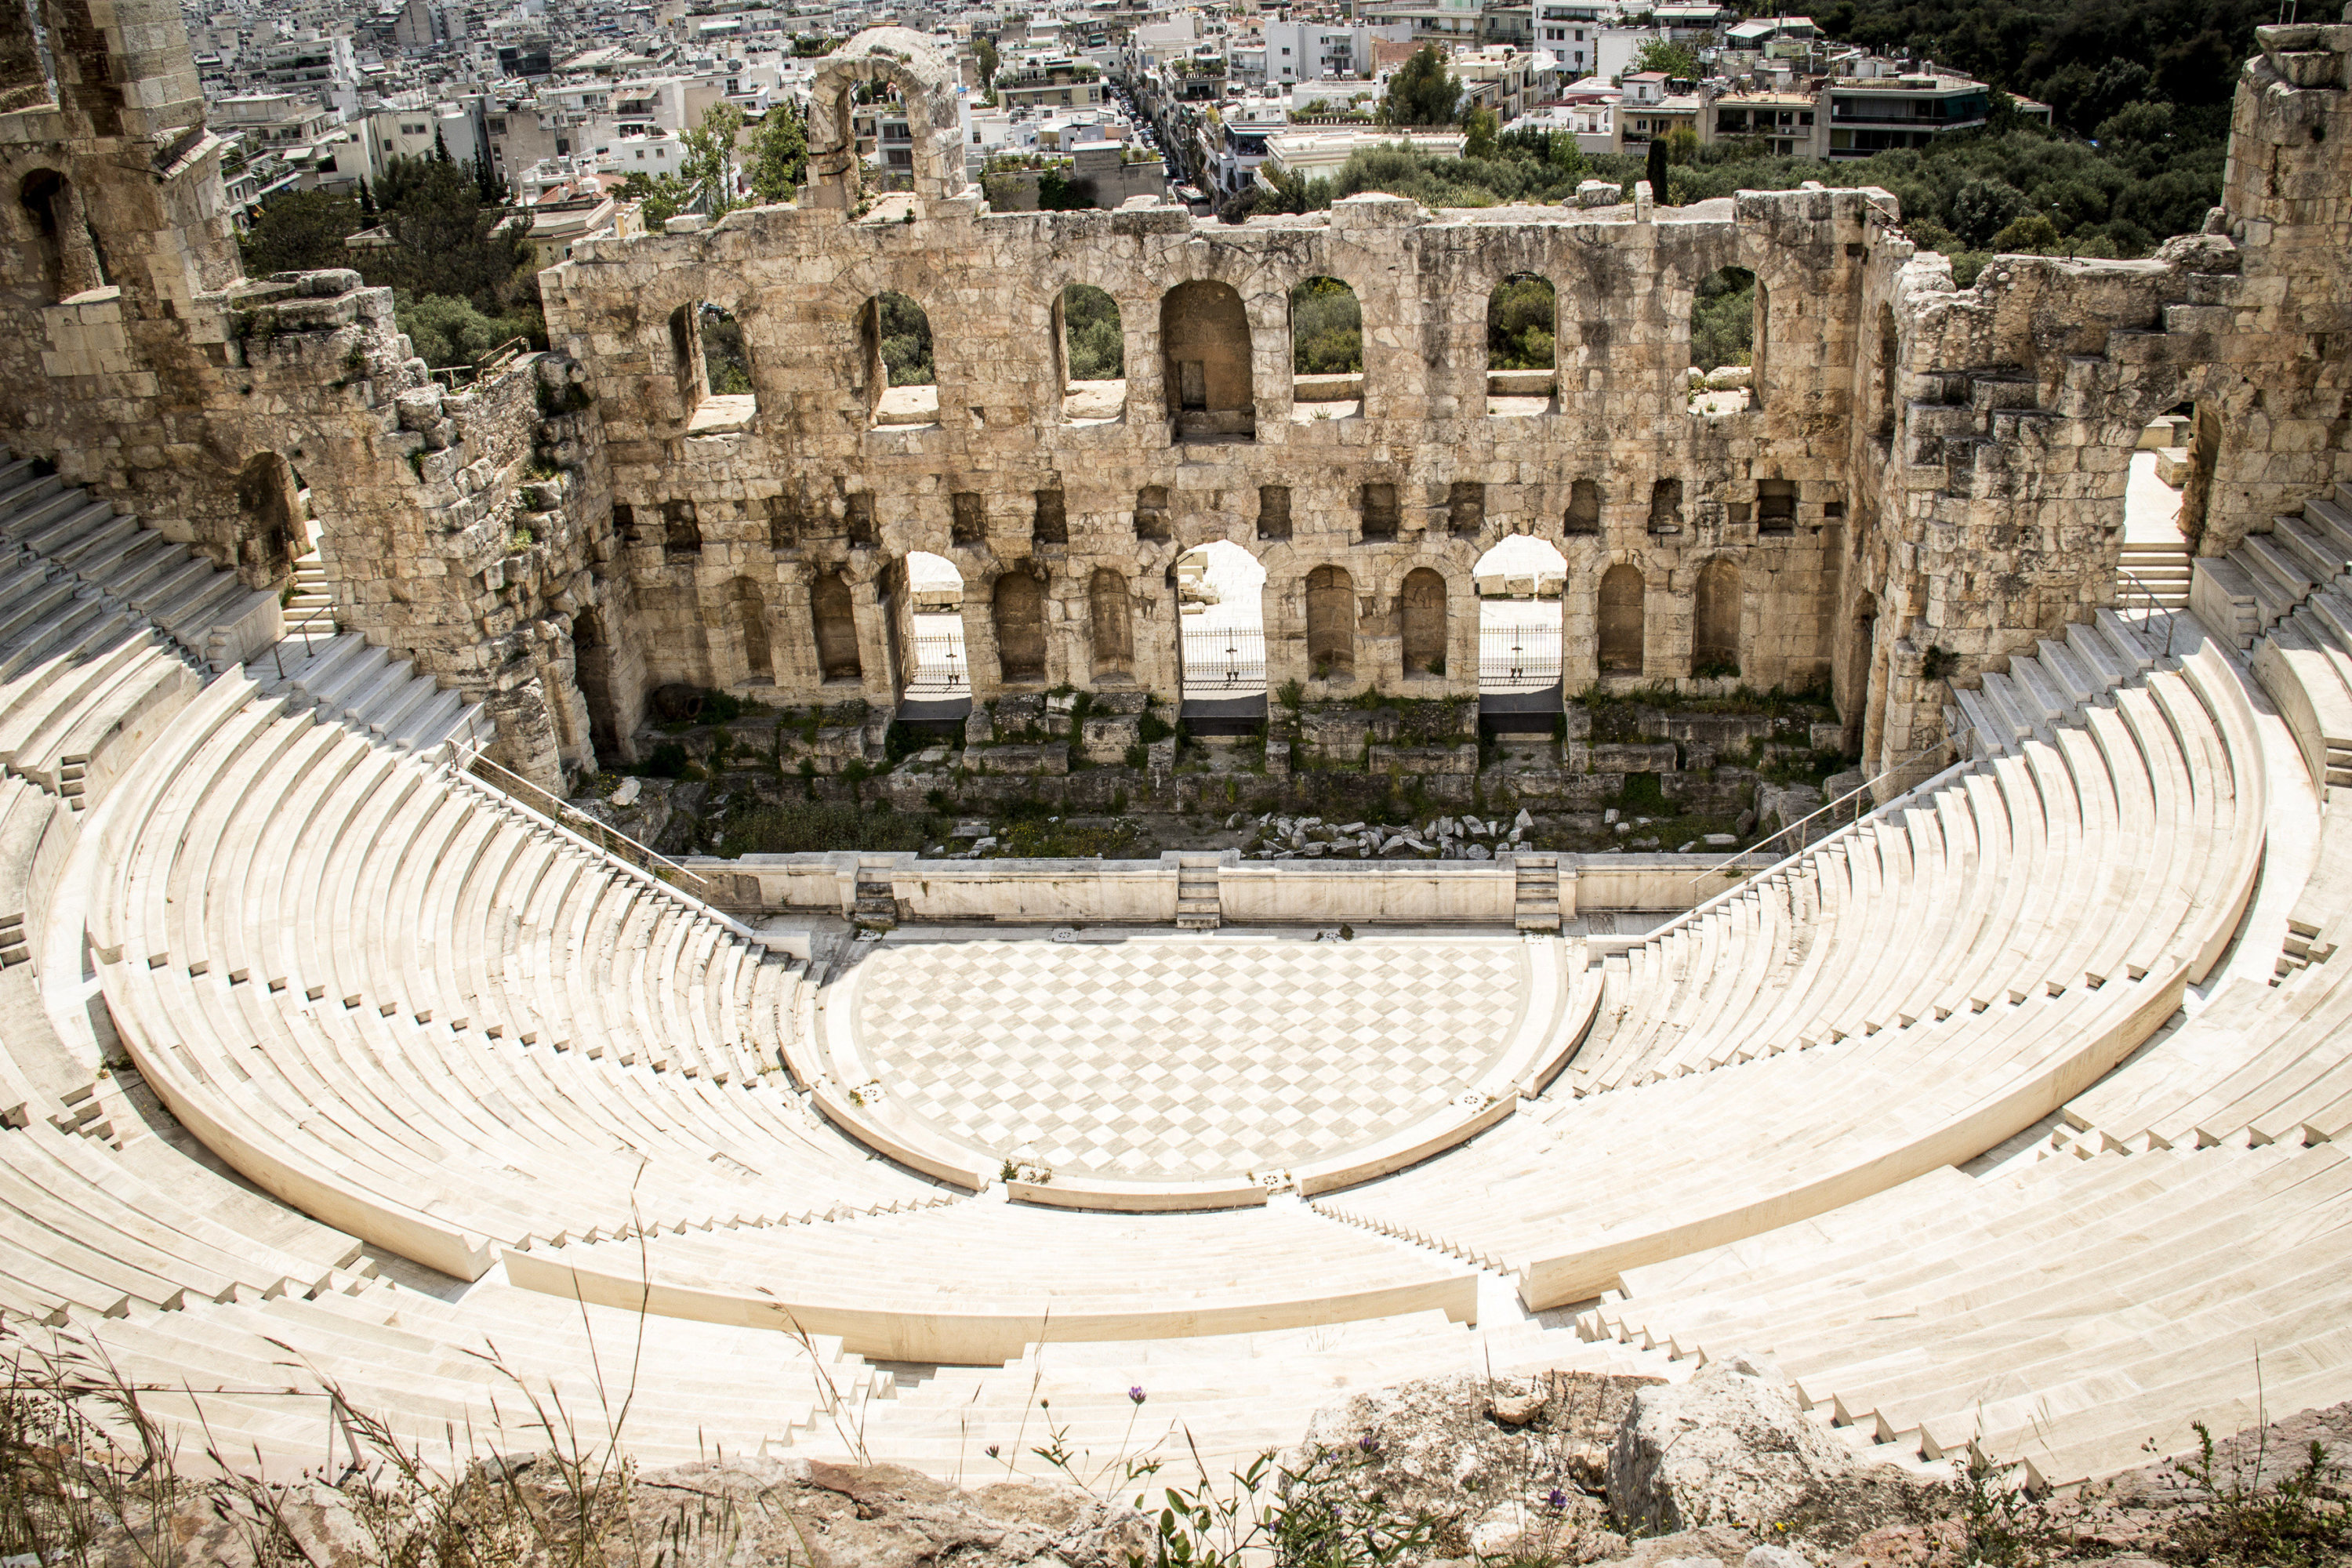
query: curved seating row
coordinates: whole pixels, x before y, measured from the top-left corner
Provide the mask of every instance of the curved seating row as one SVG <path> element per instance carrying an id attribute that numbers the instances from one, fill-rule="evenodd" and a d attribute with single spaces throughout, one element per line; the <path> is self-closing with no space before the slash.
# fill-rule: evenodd
<path id="1" fill-rule="evenodd" d="M 379 1280 L 350 1290 L 143 1311 L 25 1338 L 29 1352 L 107 1368 L 138 1387 L 147 1414 L 182 1434 L 181 1449 L 191 1463 L 209 1453 L 238 1469 L 291 1480 L 305 1470 L 336 1472 L 351 1460 L 352 1439 L 332 1415 L 329 1389 L 427 1463 L 444 1470 L 487 1452 L 562 1451 L 595 1461 L 619 1447 L 643 1464 L 681 1464 L 734 1455 L 757 1456 L 831 1436 L 835 1411 L 852 1416 L 885 1377 L 825 1337 L 797 1346 L 769 1331 L 680 1323 L 483 1282 L 456 1299 Z"/>
<path id="2" fill-rule="evenodd" d="M 1646 1029 L 1672 1046 L 1648 1058 L 1687 1070 L 1551 1104 L 1507 1123 L 1454 1158 L 1319 1202 L 1325 1212 L 1513 1271 L 1531 1309 L 1583 1300 L 1610 1286 L 1624 1269 L 1772 1228 L 1989 1149 L 2046 1116 L 2129 1054 L 2178 1007 L 2185 984 L 2217 961 L 2250 892 L 2262 843 L 2263 787 L 2245 694 L 2219 650 L 2200 646 L 2116 701 L 2016 745 L 1894 820 L 1878 817 L 1811 850 L 1801 864 L 1840 923 L 1853 930 L 1853 960 L 1837 974 L 1818 964 L 1777 991 L 1721 992 L 1712 978 L 1742 966 L 1725 955 L 1691 966 L 1612 1021 L 1615 1037 L 1639 1038 L 1652 1020 L 1691 1020 L 1685 1030 Z M 1737 933 L 1735 899 L 1699 926 Z M 1725 1000 L 1719 1015 L 1686 1003 L 1692 992 Z M 1815 942 L 1807 957 L 1849 945 L 1843 936 Z"/>
<path id="3" fill-rule="evenodd" d="M 252 1180 L 334 1224 L 451 1274 L 479 1276 L 496 1247 L 678 1226 L 761 1225 L 938 1199 L 938 1188 L 872 1160 L 764 1079 L 792 1000 L 783 966 L 735 941 L 687 901 L 611 866 L 437 770 L 228 677 L 208 690 L 157 743 L 140 794 L 119 804 L 91 921 L 118 1028 L 172 1110 Z"/>
<path id="4" fill-rule="evenodd" d="M 1829 1215 L 1739 1245 L 1627 1272 L 1622 1288 L 1581 1319 L 1589 1334 L 1667 1348 L 1679 1356 L 1768 1353 L 1796 1379 L 1809 1405 L 1879 1439 L 1916 1444 L 1931 1458 L 1970 1448 L 2022 1461 L 2041 1483 L 2065 1484 L 2144 1462 L 2147 1442 L 2160 1454 L 2193 1448 L 2192 1421 L 2225 1433 L 2307 1405 L 2335 1404 L 2352 1391 L 2352 1325 L 2343 1315 L 2342 1282 L 2352 1270 L 2352 1157 L 2339 1148 L 2277 1146 L 2046 1160 L 1979 1179 L 1945 1169 Z"/>
<path id="5" fill-rule="evenodd" d="M 2321 802 L 2316 861 L 2289 910 L 2286 942 L 2269 984 L 2247 977 L 2222 987 L 2155 1047 L 2069 1103 L 2065 1141 L 2093 1151 L 2333 1140 L 2352 1131 L 2352 973 L 2334 960 L 2352 908 L 2352 605 L 2326 590 L 2284 616 L 2256 643 L 2250 664 L 2294 737 Z"/>
<path id="6" fill-rule="evenodd" d="M 814 1225 L 546 1247 L 506 1256 L 508 1276 L 518 1283 L 617 1306 L 643 1301 L 656 1313 L 835 1335 L 859 1352 L 907 1362 L 1005 1363 L 1032 1342 L 1218 1334 L 1381 1317 L 1434 1308 L 1463 1322 L 1476 1319 L 1476 1274 L 1449 1260 L 1323 1222 L 1292 1199 L 1255 1208 L 1150 1215 L 1071 1212 L 985 1200 Z"/>

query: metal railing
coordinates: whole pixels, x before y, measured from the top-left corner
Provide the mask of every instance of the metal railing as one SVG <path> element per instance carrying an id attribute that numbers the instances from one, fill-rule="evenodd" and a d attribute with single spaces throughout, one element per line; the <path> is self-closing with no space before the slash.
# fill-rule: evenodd
<path id="1" fill-rule="evenodd" d="M 1478 678 L 1482 688 L 1491 684 L 1548 684 L 1560 679 L 1562 665 L 1562 628 L 1557 625 L 1529 624 L 1481 632 Z"/>
<path id="2" fill-rule="evenodd" d="M 646 875 L 690 891 L 706 902 L 715 902 L 719 889 L 706 879 L 639 841 L 585 813 L 546 790 L 478 752 L 459 773 L 471 774 L 599 852 Z"/>
<path id="3" fill-rule="evenodd" d="M 1770 874 L 1820 847 L 1837 834 L 1850 829 L 1878 811 L 1889 810 L 1974 764 L 1967 761 L 1946 763 L 1939 750 L 1891 768 L 1760 840 L 1689 878 L 1686 885 L 1694 888 L 1755 855 L 1761 847 L 1849 806 L 1853 814 L 1818 839 L 1801 839 L 1796 847 L 1769 864 L 1742 876 L 1646 936 L 1643 941 L 1654 941 L 1699 917 L 1759 877 Z M 1886 782 L 1924 768 L 1934 770 L 1881 805 L 1862 806 L 1853 803 Z"/>
<path id="4" fill-rule="evenodd" d="M 951 635 L 919 635 L 912 638 L 913 675 L 908 685 L 908 694 L 923 693 L 969 694 L 971 684 L 963 638 Z"/>
<path id="5" fill-rule="evenodd" d="M 2165 622 L 2165 642 L 2163 657 L 2168 658 L 2174 657 L 2174 637 L 2178 618 L 2175 607 L 2162 603 L 2150 586 L 2134 572 L 2117 566 L 2118 608 L 2124 607 L 2120 602 L 2123 596 L 2120 591 L 2126 584 L 2137 590 L 2147 613 L 2152 616 L 2161 615 Z"/>
<path id="6" fill-rule="evenodd" d="M 519 336 L 499 344 L 473 364 L 428 369 L 429 378 L 446 378 L 446 384 L 454 392 L 460 384 L 475 383 L 500 373 L 530 349 L 528 340 Z"/>
<path id="7" fill-rule="evenodd" d="M 324 615 L 332 625 L 336 605 L 331 601 L 325 604 L 313 606 L 293 627 L 281 630 L 280 637 L 271 645 L 273 663 L 279 679 L 284 679 L 287 673 L 283 666 L 282 650 L 287 640 L 299 637 L 305 641 L 307 660 L 310 626 Z"/>
<path id="8" fill-rule="evenodd" d="M 1221 692 L 1239 695 L 1264 689 L 1266 682 L 1265 635 L 1262 628 L 1186 628 L 1181 635 L 1182 684 L 1186 696 L 1203 699 Z"/>

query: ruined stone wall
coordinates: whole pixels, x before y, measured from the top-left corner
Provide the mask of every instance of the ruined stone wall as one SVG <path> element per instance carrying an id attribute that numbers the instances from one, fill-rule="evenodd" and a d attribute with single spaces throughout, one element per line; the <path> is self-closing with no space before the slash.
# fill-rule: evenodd
<path id="1" fill-rule="evenodd" d="M 748 689 L 730 596 L 749 578 L 768 609 L 773 695 L 792 702 L 818 698 L 809 585 L 837 570 L 854 585 L 866 698 L 887 702 L 898 563 L 915 549 L 947 556 L 961 571 L 976 697 L 1000 687 L 991 604 L 1002 576 L 1024 572 L 1044 582 L 1048 649 L 1042 675 L 1019 685 L 1093 684 L 1089 585 L 1099 569 L 1123 577 L 1133 606 L 1133 684 L 1178 696 L 1172 563 L 1187 548 L 1222 538 L 1264 563 L 1269 680 L 1301 679 L 1318 699 L 1363 689 L 1458 695 L 1476 689 L 1475 561 L 1506 532 L 1535 533 L 1560 546 L 1570 565 L 1562 604 L 1570 689 L 1594 683 L 1597 585 L 1610 564 L 1637 565 L 1646 588 L 1643 668 L 1623 683 L 1690 677 L 1693 597 L 1700 568 L 1719 557 L 1740 566 L 1739 662 L 1750 684 L 1803 686 L 1828 673 L 1832 563 L 1823 552 L 1843 514 L 1854 312 L 1884 195 L 1812 191 L 1746 195 L 1680 212 L 1524 210 L 1438 216 L 1395 197 L 1354 197 L 1328 213 L 1223 228 L 1148 204 L 1112 213 L 993 215 L 967 196 L 852 211 L 764 209 L 731 215 L 711 230 L 584 243 L 542 279 L 553 340 L 589 370 L 604 419 L 650 679 Z M 1230 286 L 1242 304 L 1253 436 L 1183 439 L 1187 416 L 1171 406 L 1162 304 L 1202 281 Z M 1692 413 L 1686 393 L 1693 289 L 1725 264 L 1749 267 L 1764 284 L 1759 406 L 1710 417 Z M 1499 280 L 1524 272 L 1549 279 L 1559 292 L 1559 396 L 1550 413 L 1486 415 L 1486 299 Z M 1292 398 L 1289 290 L 1318 275 L 1349 283 L 1364 311 L 1363 400 L 1329 418 Z M 1128 374 L 1114 420 L 1066 418 L 1054 306 L 1072 282 L 1103 288 L 1119 305 Z M 918 300 L 934 333 L 937 418 L 881 426 L 861 324 L 869 300 L 887 289 Z M 671 320 L 705 301 L 732 314 L 747 342 L 757 405 L 737 427 L 713 431 L 682 387 Z M 1306 584 L 1318 566 L 1344 569 L 1358 601 L 1354 669 L 1318 681 L 1306 652 Z M 1407 676 L 1398 624 L 1404 576 L 1426 565 L 1448 584 L 1446 674 Z M 1365 540 L 1360 510 L 1366 485 L 1392 486 L 1399 508 L 1394 540 Z M 1759 529 L 1756 497 L 1762 479 L 1790 480 L 1799 500 L 1785 532 Z M 1449 496 L 1465 480 L 1484 486 L 1484 521 L 1465 536 L 1449 531 Z M 1596 482 L 1603 503 L 1597 532 L 1566 531 L 1572 483 Z M 1261 537 L 1265 486 L 1289 489 L 1288 538 Z M 1037 491 L 1061 493 L 1067 542 L 1036 537 Z M 1679 481 L 1679 510 L 1653 528 L 1653 487 Z M 1147 486 L 1167 490 L 1166 518 L 1137 516 Z"/>
<path id="2" fill-rule="evenodd" d="M 2222 552 L 2352 471 L 2352 25 L 2260 29 L 2264 54 L 2247 63 L 2239 89 L 2223 200 L 2199 234 L 2171 239 L 2148 261 L 2079 261 L 2050 257 L 1997 257 L 1969 290 L 1955 289 L 1948 262 L 1894 237 L 1882 247 L 1888 266 L 1864 286 L 1853 384 L 1865 392 L 1852 428 L 1851 468 L 1860 510 L 1836 631 L 1840 709 L 1867 709 L 1860 740 L 1870 772 L 1928 756 L 1941 747 L 1948 691 L 2116 599 L 2129 456 L 2147 419 L 2186 403 L 2208 433 L 2185 490 L 2184 518 L 2205 554 Z M 1939 649 L 1951 673 L 1931 681 L 1924 665 Z"/>

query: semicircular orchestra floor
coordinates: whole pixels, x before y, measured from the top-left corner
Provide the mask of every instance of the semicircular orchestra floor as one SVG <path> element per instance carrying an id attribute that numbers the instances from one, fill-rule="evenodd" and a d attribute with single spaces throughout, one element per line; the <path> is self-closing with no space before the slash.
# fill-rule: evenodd
<path id="1" fill-rule="evenodd" d="M 1504 935 L 1385 936 L 1349 942 L 1223 934 L 1142 935 L 1113 941 L 988 940 L 888 942 L 863 950 L 849 1001 L 859 1055 L 898 1115 L 985 1156 L 1033 1160 L 1064 1173 L 1169 1182 L 1263 1173 L 1377 1142 L 1466 1091 L 1509 1047 L 1531 994 L 1528 946 Z"/>

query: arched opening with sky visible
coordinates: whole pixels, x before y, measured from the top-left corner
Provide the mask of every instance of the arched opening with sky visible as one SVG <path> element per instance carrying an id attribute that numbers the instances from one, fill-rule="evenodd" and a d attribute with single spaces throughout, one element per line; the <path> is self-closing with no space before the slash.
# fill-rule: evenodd
<path id="1" fill-rule="evenodd" d="M 1472 573 L 1478 616 L 1478 685 L 1482 722 L 1497 729 L 1550 730 L 1553 716 L 1562 711 L 1562 601 L 1567 568 L 1565 557 L 1549 542 L 1525 534 L 1502 538 L 1480 557 Z"/>
<path id="2" fill-rule="evenodd" d="M 1266 711 L 1265 646 L 1263 603 L 1266 570 L 1246 549 L 1222 540 L 1190 550 L 1174 565 L 1181 677 L 1181 715 L 1200 732 L 1215 733 L 1225 724 L 1245 731 L 1263 720 Z"/>

